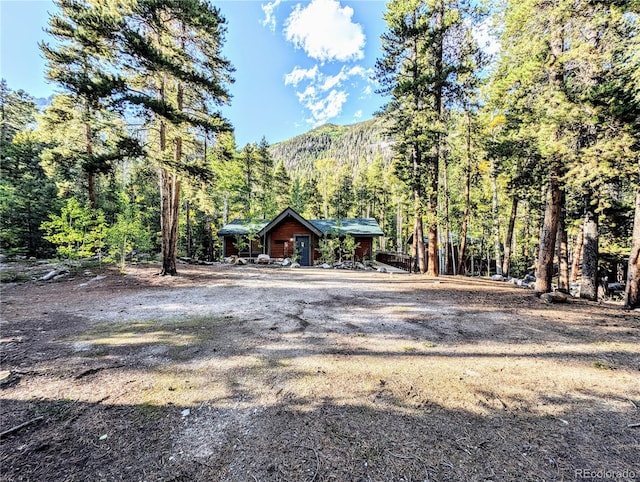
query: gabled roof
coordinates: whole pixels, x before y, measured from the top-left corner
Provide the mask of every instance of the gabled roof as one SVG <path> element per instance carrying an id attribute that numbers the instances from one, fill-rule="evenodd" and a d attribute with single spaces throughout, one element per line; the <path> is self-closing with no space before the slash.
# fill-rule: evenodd
<path id="1" fill-rule="evenodd" d="M 248 235 L 250 232 L 257 233 L 263 229 L 270 222 L 267 220 L 234 219 L 231 223 L 225 225 L 218 231 L 218 235 L 222 236 L 231 235 Z"/>
<path id="2" fill-rule="evenodd" d="M 382 230 L 374 218 L 349 218 L 351 219 L 329 220 L 311 220 L 310 222 L 324 233 L 325 235 L 335 233 L 339 235 L 343 235 L 348 234 L 352 235 L 369 236 L 384 235 Z"/>
<path id="3" fill-rule="evenodd" d="M 287 208 L 271 221 L 265 220 L 236 219 L 222 227 L 218 232 L 219 236 L 238 235 L 246 235 L 251 232 L 259 236 L 263 236 L 272 229 L 289 216 L 304 226 L 310 231 L 320 237 L 333 234 L 342 235 L 349 234 L 355 236 L 380 236 L 384 234 L 377 222 L 374 218 L 355 218 L 335 220 L 329 219 L 307 220 L 291 208 Z"/>
<path id="4" fill-rule="evenodd" d="M 272 229 L 281 222 L 287 218 L 290 217 L 294 219 L 305 227 L 310 231 L 318 236 L 322 236 L 324 233 L 296 212 L 296 211 L 291 208 L 287 208 L 280 213 L 277 217 L 267 224 L 259 231 L 258 235 L 262 236 Z"/>

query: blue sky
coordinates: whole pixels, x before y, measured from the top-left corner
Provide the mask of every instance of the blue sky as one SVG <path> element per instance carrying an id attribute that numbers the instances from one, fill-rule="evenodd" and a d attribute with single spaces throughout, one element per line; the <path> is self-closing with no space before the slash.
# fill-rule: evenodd
<path id="1" fill-rule="evenodd" d="M 243 0 L 214 1 L 227 19 L 228 28 L 225 54 L 235 67 L 235 84 L 231 85 L 232 104 L 222 111 L 234 126 L 238 146 L 259 141 L 264 135 L 269 143 L 276 143 L 328 122 L 339 124 L 348 124 L 371 118 L 385 101 L 376 92 L 371 78 L 376 59 L 380 54 L 380 37 L 385 27 L 383 18 L 386 2 L 382 0 L 277 0 L 265 1 Z M 45 82 L 45 64 L 37 46 L 37 42 L 48 39 L 43 30 L 56 6 L 49 0 L 0 0 L 1 58 L 0 73 L 12 90 L 23 89 L 35 97 L 49 97 L 58 87 Z"/>

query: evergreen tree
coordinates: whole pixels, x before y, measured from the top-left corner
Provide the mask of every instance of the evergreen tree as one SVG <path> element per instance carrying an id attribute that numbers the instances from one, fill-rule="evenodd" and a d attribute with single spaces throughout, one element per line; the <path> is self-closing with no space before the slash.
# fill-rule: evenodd
<path id="1" fill-rule="evenodd" d="M 239 155 L 239 160 L 241 165 L 243 182 L 242 193 L 244 209 L 243 210 L 243 217 L 248 219 L 257 215 L 260 209 L 256 200 L 258 161 L 257 145 L 254 143 L 245 145 Z"/>
<path id="2" fill-rule="evenodd" d="M 461 88 L 461 75 L 469 71 L 469 65 L 465 60 L 467 49 L 463 47 L 470 37 L 465 33 L 476 9 L 467 2 L 448 0 L 420 0 L 402 1 L 398 0 L 389 2 L 385 16 L 388 29 L 382 37 L 383 57 L 376 62 L 377 78 L 381 85 L 380 92 L 392 98 L 385 108 L 385 114 L 392 122 L 391 132 L 396 138 L 396 151 L 413 193 L 414 209 L 414 249 L 420 271 L 435 277 L 438 273 L 437 228 L 438 221 L 437 210 L 439 187 L 439 173 L 445 129 L 446 112 L 467 93 Z M 424 255 L 423 230 L 423 208 L 427 205 L 428 245 L 428 263 Z"/>
<path id="3" fill-rule="evenodd" d="M 111 95 L 122 83 L 105 68 L 105 63 L 112 59 L 112 51 L 105 37 L 105 27 L 110 23 L 103 20 L 110 14 L 84 1 L 72 0 L 55 0 L 60 13 L 51 17 L 47 31 L 56 41 L 55 48 L 44 42 L 40 47 L 47 61 L 47 76 L 66 90 L 68 98 L 49 109 L 50 119 L 55 128 L 47 127 L 41 131 L 54 137 L 64 129 L 73 135 L 54 140 L 61 148 L 49 153 L 49 161 L 67 165 L 77 165 L 78 172 L 85 178 L 87 195 L 92 209 L 97 208 L 96 178 L 98 174 L 111 171 L 113 161 L 139 153 L 136 143 L 126 137 L 122 131 L 113 136 L 114 116 L 105 113 Z M 110 126 L 112 142 L 105 141 L 107 131 L 106 126 Z"/>
<path id="4" fill-rule="evenodd" d="M 230 130 L 230 126 L 216 109 L 230 99 L 225 86 L 231 82 L 231 65 L 221 54 L 225 30 L 225 21 L 219 10 L 203 0 L 136 0 L 130 6 L 122 5 L 108 31 L 109 40 L 118 54 L 117 70 L 124 84 L 118 92 L 118 100 L 140 108 L 154 129 L 149 139 L 154 147 L 150 153 L 159 165 L 160 187 L 163 274 L 176 275 L 176 261 L 178 242 L 178 222 L 182 176 L 190 167 L 185 158 L 183 146 L 198 129 L 214 134 Z"/>
<path id="5" fill-rule="evenodd" d="M 0 244 L 7 253 L 15 252 L 32 256 L 42 256 L 47 254 L 48 245 L 43 239 L 40 226 L 56 208 L 56 187 L 46 176 L 40 164 L 40 155 L 44 146 L 34 134 L 32 130 L 37 110 L 32 98 L 23 91 L 13 92 L 3 80 L 0 86 Z"/>
<path id="6" fill-rule="evenodd" d="M 258 217 L 265 219 L 272 217 L 276 214 L 275 192 L 273 184 L 274 168 L 274 164 L 273 159 L 269 151 L 269 145 L 264 137 L 257 146 L 256 155 L 257 159 L 256 174 L 256 191 L 257 213 Z"/>
<path id="7" fill-rule="evenodd" d="M 272 189 L 274 200 L 275 209 L 274 216 L 291 205 L 292 205 L 292 195 L 290 194 L 292 187 L 292 181 L 282 161 L 279 161 L 275 167 L 273 173 Z"/>

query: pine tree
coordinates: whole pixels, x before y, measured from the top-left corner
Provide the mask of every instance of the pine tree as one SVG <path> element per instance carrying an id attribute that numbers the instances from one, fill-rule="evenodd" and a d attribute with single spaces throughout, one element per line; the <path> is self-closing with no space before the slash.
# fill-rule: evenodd
<path id="1" fill-rule="evenodd" d="M 468 49 L 463 47 L 469 42 L 468 26 L 477 10 L 468 3 L 450 0 L 422 0 L 402 1 L 390 1 L 385 16 L 388 28 L 382 37 L 383 57 L 376 62 L 376 74 L 381 86 L 379 92 L 392 97 L 384 111 L 393 124 L 390 131 L 396 138 L 395 148 L 407 181 L 413 191 L 414 215 L 414 249 L 420 271 L 432 276 L 438 275 L 438 251 L 437 242 L 439 178 L 444 142 L 446 112 L 469 93 L 461 89 L 463 73 L 469 72 L 470 66 L 466 59 Z M 427 208 L 428 244 L 428 263 L 424 255 L 423 228 L 423 211 L 425 204 Z"/>
<path id="2" fill-rule="evenodd" d="M 56 128 L 42 130 L 55 136 L 55 131 L 62 128 L 65 123 L 76 124 L 66 128 L 68 132 L 75 130 L 77 134 L 56 143 L 62 147 L 48 157 L 50 161 L 68 165 L 77 164 L 79 172 L 86 178 L 86 189 L 90 205 L 93 209 L 97 208 L 96 178 L 98 174 L 111 171 L 113 161 L 138 154 L 139 150 L 134 142 L 126 137 L 123 131 L 114 136 L 111 128 L 112 142 L 106 142 L 106 126 L 113 125 L 113 115 L 105 114 L 112 93 L 121 86 L 121 82 L 106 70 L 105 63 L 112 60 L 112 52 L 105 36 L 109 13 L 87 2 L 76 0 L 55 0 L 60 14 L 51 16 L 47 33 L 57 41 L 54 47 L 42 42 L 40 48 L 47 61 L 47 77 L 63 87 L 70 99 L 63 108 L 68 112 L 61 115 L 54 113 Z"/>
<path id="3" fill-rule="evenodd" d="M 256 186 L 256 196 L 258 216 L 264 219 L 271 218 L 277 214 L 275 205 L 273 179 L 274 162 L 269 150 L 269 145 L 265 138 L 263 137 L 257 147 Z"/>
<path id="4" fill-rule="evenodd" d="M 203 0 L 133 0 L 130 6 L 122 5 L 108 33 L 111 44 L 118 54 L 117 68 L 124 85 L 118 93 L 118 100 L 139 107 L 151 121 L 155 134 L 148 139 L 154 142 L 153 157 L 159 165 L 160 186 L 163 274 L 175 275 L 178 240 L 178 222 L 182 176 L 190 167 L 185 161 L 183 147 L 197 129 L 214 134 L 228 131 L 232 128 L 216 109 L 230 100 L 226 87 L 232 80 L 230 76 L 233 69 L 221 53 L 225 30 L 225 21 L 219 10 Z"/>
<path id="5" fill-rule="evenodd" d="M 272 191 L 274 198 L 275 211 L 273 215 L 277 214 L 291 205 L 292 196 L 290 194 L 292 183 L 291 179 L 282 161 L 278 162 L 273 171 L 273 180 Z"/>
<path id="6" fill-rule="evenodd" d="M 33 128 L 37 109 L 33 99 L 23 91 L 13 92 L 3 80 L 0 86 L 0 244 L 7 253 L 19 253 L 31 256 L 44 256 L 49 246 L 43 239 L 40 225 L 57 209 L 56 194 L 56 187 L 47 177 L 40 164 L 40 155 L 44 146 L 33 132 Z"/>

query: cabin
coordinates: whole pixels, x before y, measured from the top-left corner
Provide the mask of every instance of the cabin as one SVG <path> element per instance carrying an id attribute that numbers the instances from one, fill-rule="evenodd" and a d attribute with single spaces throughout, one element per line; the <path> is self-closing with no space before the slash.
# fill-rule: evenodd
<path id="1" fill-rule="evenodd" d="M 295 250 L 299 257 L 298 263 L 303 266 L 311 266 L 321 256 L 317 249 L 320 239 L 329 236 L 340 236 L 352 235 L 358 245 L 355 255 L 360 260 L 368 260 L 372 258 L 375 237 L 382 236 L 383 232 L 375 219 L 367 218 L 307 220 L 291 208 L 287 208 L 272 220 L 251 220 L 237 219 L 224 226 L 217 232 L 222 239 L 224 257 L 235 256 L 254 258 L 261 254 L 266 254 L 275 259 L 284 259 L 292 256 Z"/>

